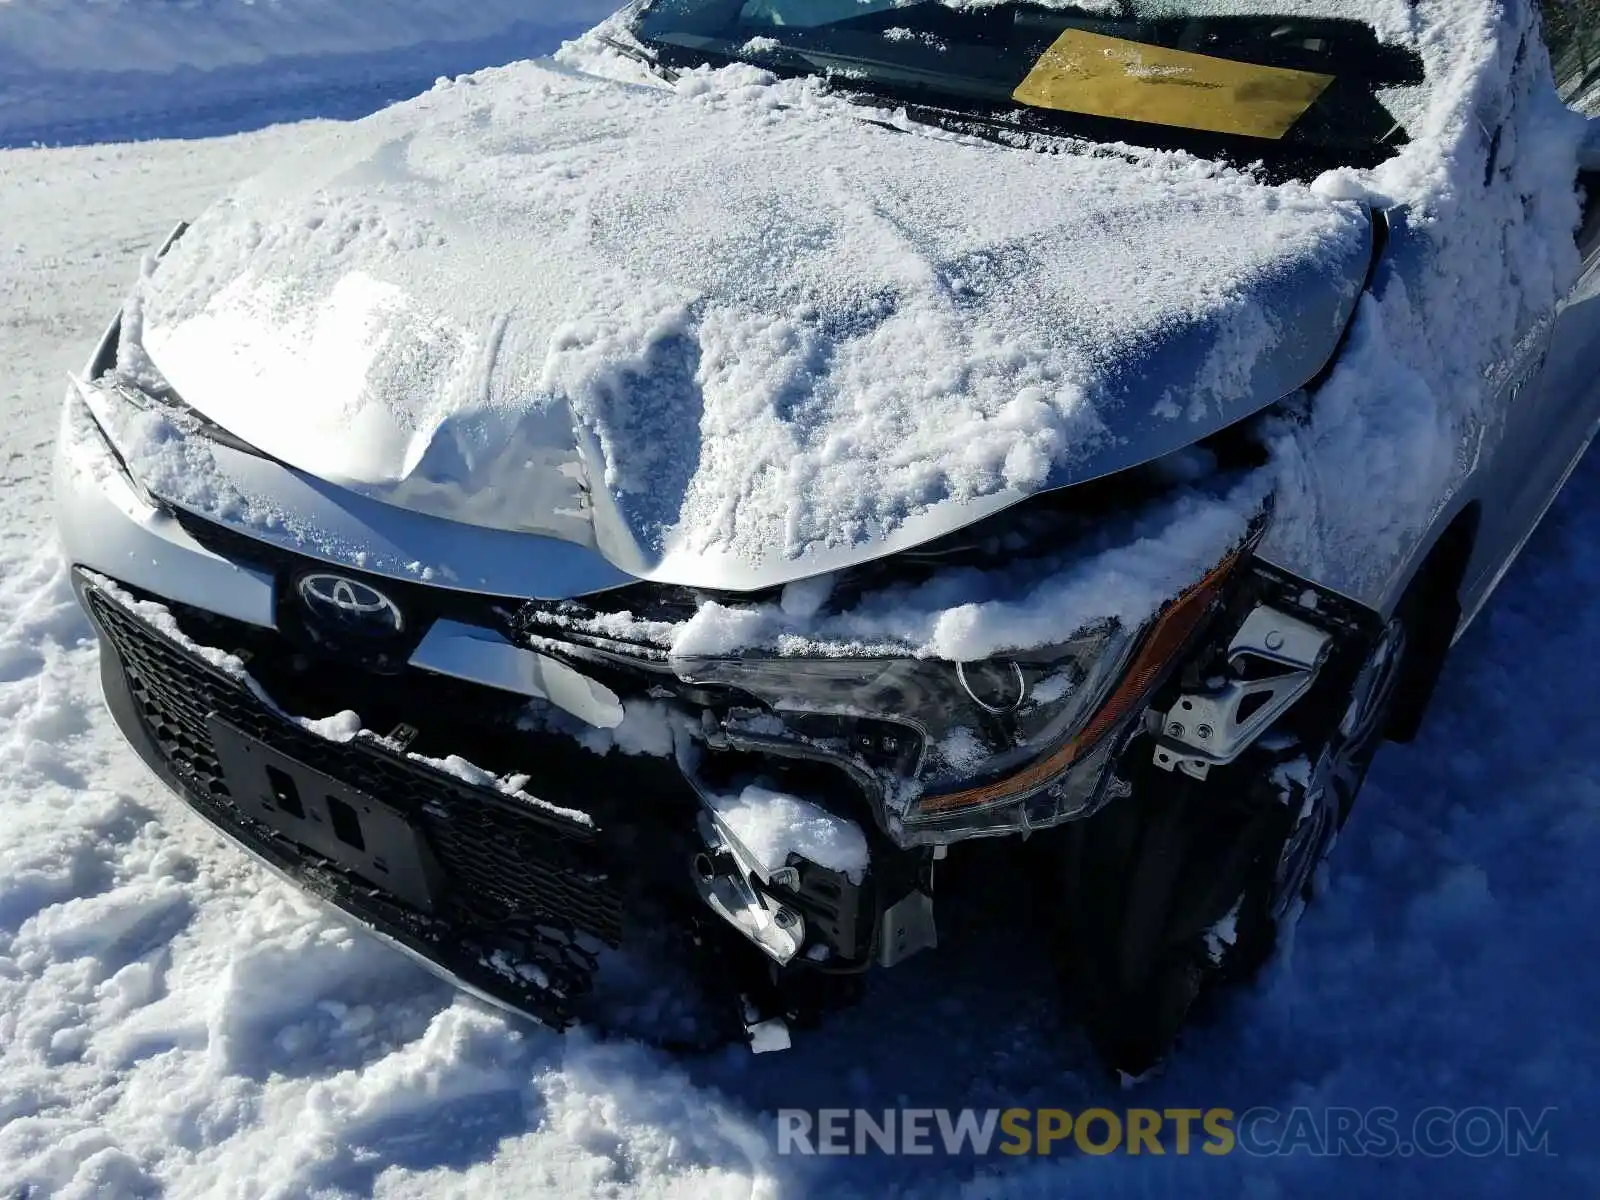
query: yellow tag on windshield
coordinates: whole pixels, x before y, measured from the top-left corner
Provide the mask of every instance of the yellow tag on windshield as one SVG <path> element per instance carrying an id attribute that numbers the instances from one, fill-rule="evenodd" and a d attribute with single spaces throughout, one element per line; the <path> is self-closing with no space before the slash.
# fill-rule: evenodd
<path id="1" fill-rule="evenodd" d="M 1244 63 L 1069 29 L 1041 57 L 1012 96 L 1019 104 L 1123 120 L 1271 139 L 1281 139 L 1333 81 L 1330 75 Z"/>

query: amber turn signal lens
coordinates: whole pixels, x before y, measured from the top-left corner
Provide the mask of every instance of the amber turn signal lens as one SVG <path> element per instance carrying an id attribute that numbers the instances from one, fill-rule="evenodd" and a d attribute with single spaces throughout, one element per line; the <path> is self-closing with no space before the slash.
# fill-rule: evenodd
<path id="1" fill-rule="evenodd" d="M 913 821 L 981 807 L 1033 794 L 1064 773 L 1142 703 L 1175 656 L 1182 650 L 1221 594 L 1224 584 L 1246 553 L 1242 546 L 1169 604 L 1152 625 L 1117 686 L 1088 722 L 1054 751 L 1005 779 L 963 791 L 925 797 L 914 805 L 908 817 Z"/>

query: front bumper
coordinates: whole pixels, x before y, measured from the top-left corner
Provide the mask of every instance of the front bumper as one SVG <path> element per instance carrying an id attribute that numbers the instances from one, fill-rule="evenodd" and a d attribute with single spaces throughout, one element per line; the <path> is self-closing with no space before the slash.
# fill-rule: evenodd
<path id="1" fill-rule="evenodd" d="M 674 1047 L 718 1045 L 743 1035 L 752 1009 L 763 1017 L 790 1014 L 791 984 L 851 958 L 869 961 L 891 897 L 871 873 L 860 885 L 812 863 L 797 864 L 781 891 L 801 915 L 812 946 L 830 946 L 828 955 L 800 956 L 784 973 L 705 906 L 695 868 L 706 859 L 701 800 L 668 760 L 595 755 L 564 735 L 538 734 L 504 719 L 525 706 L 524 698 L 413 671 L 380 679 L 340 678 L 326 665 L 308 681 L 315 690 L 364 691 L 392 735 L 334 733 L 279 706 L 277 687 L 289 672 L 259 650 L 194 634 L 223 631 L 258 646 L 279 635 L 134 592 L 94 572 L 75 567 L 74 586 L 101 639 L 102 687 L 118 727 L 147 764 L 201 816 L 279 874 L 473 994 L 558 1029 L 578 1022 L 607 1026 L 607 962 L 614 957 L 655 959 L 653 968 L 696 984 L 694 1033 L 663 1040 Z M 305 810 L 313 808 L 308 779 L 360 806 L 365 800 L 422 844 L 433 881 L 421 899 L 372 870 L 375 828 L 360 817 L 366 853 L 326 853 L 331 842 L 262 818 L 262 794 L 241 781 L 228 744 L 238 735 L 299 777 Z M 500 773 L 408 750 L 414 728 L 393 720 L 398 712 L 431 722 L 434 739 L 412 742 L 431 751 L 456 744 Z M 535 795 L 504 783 L 525 775 Z M 510 771 L 508 754 L 531 771 Z M 638 976 L 638 961 L 615 974 Z"/>
<path id="2" fill-rule="evenodd" d="M 858 733 L 843 748 L 772 734 L 735 680 L 670 678 L 643 656 L 551 650 L 517 623 L 526 592 L 449 588 L 411 578 L 439 524 L 323 488 L 312 502 L 293 490 L 294 472 L 221 443 L 209 450 L 241 458 L 223 475 L 258 510 L 266 497 L 281 515 L 241 531 L 203 505 L 206 517 L 145 493 L 89 410 L 70 396 L 63 418 L 58 494 L 63 545 L 103 644 L 106 695 L 127 738 L 192 807 L 277 870 L 480 994 L 560 1027 L 581 1016 L 605 951 L 633 940 L 658 941 L 661 928 L 691 931 L 709 911 L 742 938 L 736 955 L 769 971 L 838 976 L 897 961 L 934 944 L 931 873 L 946 844 L 903 838 L 865 768 L 903 750 Z M 828 817 L 857 826 L 868 840 L 867 875 L 831 871 L 795 851 L 764 862 L 719 817 L 719 799 L 772 779 L 778 795 L 817 796 Z M 623 721 L 625 701 L 663 705 L 683 720 L 676 765 L 658 760 L 618 771 L 563 732 L 542 737 L 529 727 L 530 700 L 545 701 L 594 727 Z M 319 627 L 296 590 L 327 566 L 334 547 L 345 578 L 394 598 L 403 614 L 375 652 Z M 289 821 L 274 806 L 244 753 L 326 793 Z M 342 710 L 357 712 L 364 730 L 352 740 L 321 734 L 312 720 Z M 373 822 L 342 843 L 327 830 L 349 807 L 364 807 Z M 272 533 L 287 522 L 316 534 L 292 549 Z M 1134 725 L 1131 708 L 1102 742 L 1107 757 Z M 391 876 L 383 863 L 390 846 L 404 866 Z M 1108 763 L 1084 771 L 1102 791 Z M 545 539 L 533 539 L 532 560 L 553 554 Z M 529 567 L 528 556 L 507 552 L 495 561 Z M 378 565 L 352 548 L 378 546 Z M 440 763 L 460 755 L 467 775 Z M 533 796 L 505 781 L 532 780 Z M 577 756 L 563 773 L 550 764 Z"/>
<path id="3" fill-rule="evenodd" d="M 376 739 L 331 743 L 276 712 L 237 681 L 131 611 L 81 570 L 73 577 L 81 602 L 101 635 L 101 687 L 120 730 L 153 771 L 200 815 L 281 875 L 480 996 L 559 1028 L 570 1024 L 591 987 L 602 952 L 623 939 L 623 899 L 607 849 L 594 828 L 573 817 L 518 803 L 495 790 L 466 783 L 414 761 Z M 218 716 L 295 760 L 381 798 L 419 824 L 452 883 L 432 913 L 422 912 L 250 816 L 231 793 L 209 724 Z"/>

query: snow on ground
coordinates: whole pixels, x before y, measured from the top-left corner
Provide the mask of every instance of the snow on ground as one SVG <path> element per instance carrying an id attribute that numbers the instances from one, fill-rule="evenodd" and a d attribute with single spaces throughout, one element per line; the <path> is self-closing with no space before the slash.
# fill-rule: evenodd
<path id="1" fill-rule="evenodd" d="M 0 0 L 0 147 L 224 134 L 312 116 L 355 117 L 422 90 L 436 78 L 548 52 L 559 37 L 573 35 L 618 6 L 610 0 L 392 0 L 377 4 L 306 0 Z"/>
<path id="2" fill-rule="evenodd" d="M 1415 746 L 1385 750 L 1337 856 L 1329 894 L 1305 916 L 1288 954 L 1258 989 L 1231 999 L 1194 1033 L 1167 1075 L 1125 1095 L 1101 1082 L 1079 1037 L 1054 1021 L 1048 970 L 1018 937 L 964 938 L 875 980 L 867 1002 L 785 1054 L 673 1060 L 631 1044 L 543 1034 L 458 996 L 376 942 L 347 930 L 221 843 L 152 781 L 114 734 L 96 693 L 94 648 L 49 544 L 46 506 L 49 445 L 64 370 L 78 366 L 148 246 L 170 224 L 300 135 L 289 127 L 204 141 L 0 152 L 0 553 L 0 1194 L 73 1196 L 522 1195 L 785 1196 L 802 1194 L 1319 1196 L 1593 1194 L 1600 1164 L 1590 1131 L 1600 1112 L 1600 973 L 1591 921 L 1600 903 L 1600 776 L 1592 752 L 1592 658 L 1600 642 L 1599 573 L 1588 542 L 1600 501 L 1600 461 L 1587 460 L 1482 619 L 1460 643 L 1426 733 Z M 790 1159 L 775 1155 L 775 1108 L 899 1104 L 946 1106 L 1292 1105 L 1558 1107 L 1547 1156 L 1470 1159 L 1171 1156 L 958 1161 L 933 1158 Z"/>

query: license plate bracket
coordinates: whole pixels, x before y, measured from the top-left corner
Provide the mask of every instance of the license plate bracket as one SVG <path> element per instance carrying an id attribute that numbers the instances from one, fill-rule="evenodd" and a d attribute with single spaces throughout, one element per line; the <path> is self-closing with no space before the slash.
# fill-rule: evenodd
<path id="1" fill-rule="evenodd" d="M 247 815 L 422 912 L 434 913 L 445 885 L 442 872 L 424 836 L 401 812 L 384 802 L 300 762 L 240 730 L 213 713 L 207 722 L 232 800 Z"/>

